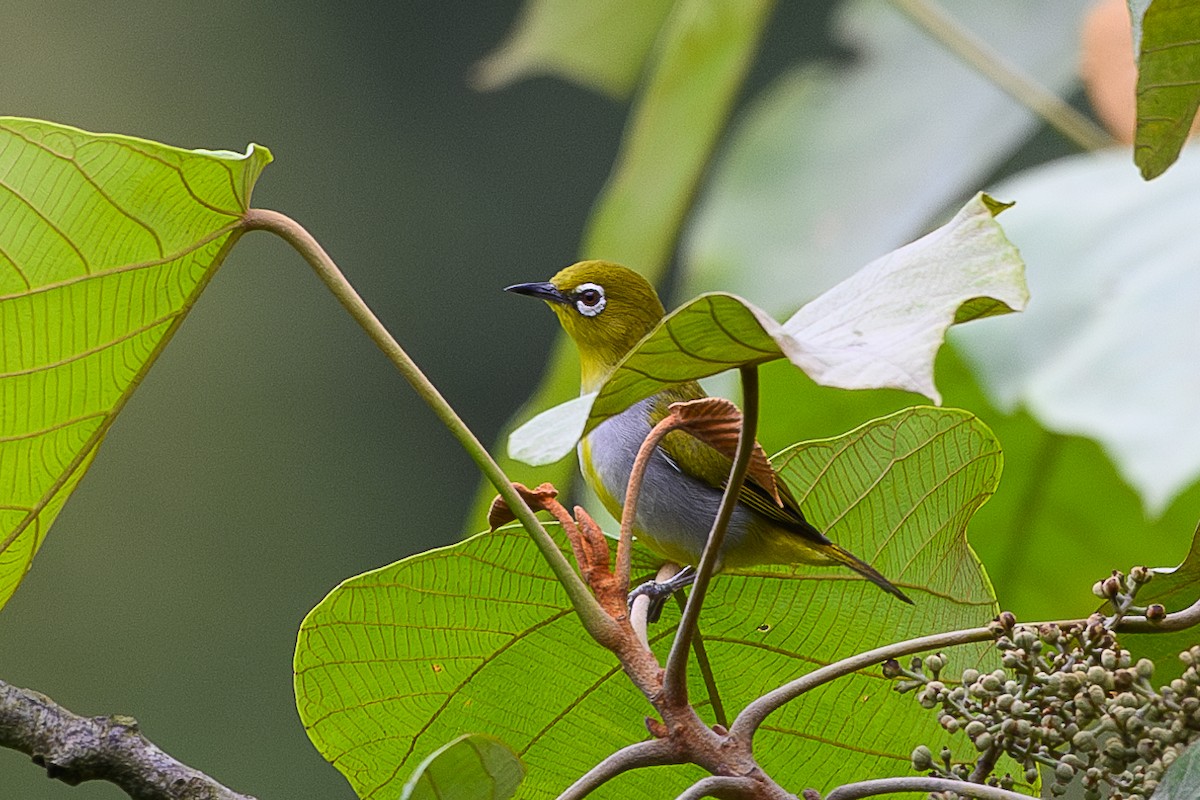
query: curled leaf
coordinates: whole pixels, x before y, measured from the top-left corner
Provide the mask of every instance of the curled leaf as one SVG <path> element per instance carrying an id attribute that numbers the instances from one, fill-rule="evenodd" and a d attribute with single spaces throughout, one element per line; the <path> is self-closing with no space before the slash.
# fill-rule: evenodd
<path id="1" fill-rule="evenodd" d="M 513 486 L 526 502 L 534 511 L 547 510 L 547 502 L 557 497 L 557 490 L 551 483 L 543 483 L 532 490 L 520 483 L 514 483 Z M 497 495 L 493 500 L 488 515 L 489 529 L 493 531 L 506 524 L 513 522 L 516 518 L 503 497 Z"/>

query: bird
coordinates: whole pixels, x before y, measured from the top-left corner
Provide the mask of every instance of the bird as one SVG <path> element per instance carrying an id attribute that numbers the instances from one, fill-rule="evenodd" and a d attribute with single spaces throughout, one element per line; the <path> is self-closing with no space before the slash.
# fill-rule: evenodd
<path id="1" fill-rule="evenodd" d="M 674 430 L 663 438 L 648 462 L 632 527 L 635 537 L 656 554 L 683 567 L 677 575 L 666 582 L 645 584 L 630 594 L 630 602 L 641 592 L 652 596 L 651 622 L 667 596 L 692 582 L 730 472 L 732 459 L 683 430 Z M 510 285 L 504 291 L 541 299 L 548 304 L 579 351 L 582 394 L 597 391 L 624 356 L 665 317 L 665 309 L 652 285 L 635 270 L 604 260 L 586 260 L 567 266 L 547 281 Z M 912 605 L 911 599 L 869 564 L 829 539 L 806 519 L 797 500 L 782 481 L 777 481 L 778 498 L 751 475 L 747 475 L 720 551 L 716 571 L 769 564 L 802 564 L 846 567 L 900 600 Z M 701 399 L 707 395 L 695 380 L 668 387 L 600 423 L 579 442 L 577 449 L 582 477 L 615 519 L 621 516 L 627 483 L 639 448 L 654 425 L 667 416 L 671 403 Z"/>

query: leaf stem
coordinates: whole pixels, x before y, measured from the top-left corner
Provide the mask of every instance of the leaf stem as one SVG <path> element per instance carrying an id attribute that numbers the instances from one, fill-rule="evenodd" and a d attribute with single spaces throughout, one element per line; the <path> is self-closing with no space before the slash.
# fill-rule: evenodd
<path id="1" fill-rule="evenodd" d="M 719 695 L 714 672 L 704 643 L 702 634 L 698 626 L 693 643 L 693 653 L 713 709 L 715 722 L 719 725 L 727 729 L 729 724 L 726 711 Z M 675 596 L 682 612 L 686 610 L 686 602 L 679 592 Z"/>
<path id="2" fill-rule="evenodd" d="M 629 592 L 632 552 L 632 529 L 646 469 L 655 449 L 668 432 L 679 424 L 676 415 L 670 414 L 654 426 L 642 443 L 630 472 L 621 515 L 621 522 L 615 566 L 616 584 Z"/>
<path id="3" fill-rule="evenodd" d="M 929 777 L 896 777 L 871 780 L 842 785 L 825 796 L 825 800 L 851 800 L 882 795 L 916 792 L 945 792 L 985 800 L 1029 800 L 1029 796 L 1000 788 L 958 780 Z"/>
<path id="4" fill-rule="evenodd" d="M 375 315 L 315 238 L 296 221 L 281 213 L 265 209 L 250 209 L 243 215 L 244 230 L 265 230 L 282 238 L 302 255 L 340 303 L 439 418 L 502 497 L 530 535 L 567 593 L 585 628 L 602 645 L 614 641 L 620 634 L 620 627 L 604 611 L 496 462 L 441 394 Z"/>
<path id="5" fill-rule="evenodd" d="M 716 568 L 727 527 L 738 501 L 738 496 L 743 485 L 754 449 L 759 409 L 758 371 L 756 365 L 747 365 L 740 368 L 743 396 L 743 413 L 742 426 L 729 477 L 700 562 L 696 568 L 696 576 L 666 663 L 663 688 L 664 702 L 668 705 L 687 704 L 686 661 L 707 589 Z"/>
<path id="6" fill-rule="evenodd" d="M 905 14 L 950 51 L 1020 103 L 1035 113 L 1061 134 L 1084 150 L 1091 151 L 1113 146 L 1117 143 L 1111 136 L 1089 118 L 1022 72 L 980 38 L 957 22 L 934 0 L 891 0 L 893 6 Z"/>
<path id="7" fill-rule="evenodd" d="M 929 635 L 887 645 L 849 657 L 817 669 L 762 696 L 751 703 L 738 715 L 730 729 L 730 737 L 749 742 L 769 714 L 811 690 L 836 679 L 879 664 L 886 660 L 948 647 L 992 640 L 995 636 L 987 626 Z M 1148 633 L 1178 631 L 1200 624 L 1200 599 L 1187 608 L 1170 614 L 1157 623 L 1142 616 L 1125 617 L 1115 629 L 1120 632 Z M 1021 623 L 1035 627 L 1046 625 L 1068 626 L 1086 624 L 1087 620 L 1077 619 L 1046 622 Z"/>
<path id="8" fill-rule="evenodd" d="M 627 746 L 608 756 L 585 774 L 558 796 L 557 800 L 580 800 L 601 785 L 625 772 L 639 768 L 684 763 L 676 752 L 675 745 L 666 739 L 652 739 Z"/>
<path id="9" fill-rule="evenodd" d="M 699 780 L 682 793 L 677 796 L 675 800 L 700 800 L 700 798 L 713 797 L 725 800 L 752 800 L 759 797 L 760 783 L 750 778 L 742 776 L 710 776 Z"/>

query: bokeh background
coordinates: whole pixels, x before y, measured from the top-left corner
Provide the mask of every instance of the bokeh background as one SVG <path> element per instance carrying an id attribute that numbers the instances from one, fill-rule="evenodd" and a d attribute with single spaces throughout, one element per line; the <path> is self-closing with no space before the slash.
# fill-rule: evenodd
<path id="1" fill-rule="evenodd" d="M 83 485 L 63 511 L 18 593 L 0 615 L 0 676 L 14 684 L 38 689 L 77 713 L 134 715 L 156 744 L 241 791 L 265 798 L 353 798 L 347 783 L 311 747 L 297 719 L 290 680 L 295 633 L 305 613 L 342 579 L 457 538 L 478 482 L 472 464 L 293 251 L 268 235 L 244 237 L 115 425 Z M 320 3 L 4 1 L 0 3 L 0 112 L 155 139 L 178 146 L 243 150 L 250 140 L 269 146 L 276 158 L 256 187 L 254 203 L 295 216 L 319 238 L 368 301 L 481 437 L 490 442 L 538 381 L 556 325 L 551 315 L 499 291 L 512 282 L 543 279 L 573 260 L 587 215 L 616 154 L 627 105 L 558 80 L 538 77 L 494 93 L 477 92 L 468 85 L 473 64 L 501 41 L 520 8 L 516 0 L 469 2 Z M 791 59 L 821 53 L 830 2 L 784 4 L 754 80 L 760 84 Z M 123 798 L 110 784 L 61 785 L 13 751 L 0 750 L 0 799 Z"/>
<path id="2" fill-rule="evenodd" d="M 290 682 L 295 633 L 305 613 L 342 579 L 459 537 L 478 485 L 472 464 L 292 251 L 270 236 L 245 236 L 113 427 L 90 472 L 61 515 L 16 596 L 0 613 L 0 678 L 41 691 L 78 713 L 134 715 L 156 744 L 238 790 L 264 798 L 353 798 L 347 783 L 311 748 L 296 715 Z M 485 94 L 469 87 L 472 66 L 501 41 L 518 13 L 518 1 L 363 3 L 181 3 L 0 0 L 0 113 L 43 118 L 92 130 L 127 133 L 186 147 L 243 150 L 250 140 L 269 146 L 276 159 L 257 184 L 254 203 L 293 215 L 320 239 L 359 290 L 481 438 L 490 443 L 538 382 L 556 326 L 551 314 L 500 292 L 509 282 L 544 279 L 575 258 L 590 209 L 616 157 L 629 104 L 544 76 Z M 795 64 L 822 58 L 850 61 L 856 53 L 832 37 L 833 0 L 790 0 L 777 8 L 742 95 L 749 99 Z M 0 749 L 0 799 L 124 798 L 107 783 L 71 788 L 48 780 L 21 755 Z M 1076 149 L 1056 134 L 1032 125 L 1019 146 L 995 160 L 988 181 Z M 1193 485 L 1157 563 L 1176 563 L 1183 554 L 1200 493 Z M 982 556 L 1039 552 L 1015 539 L 979 543 Z M 833 433 L 861 421 L 851 403 L 832 414 Z M 1139 501 L 1128 491 L 1120 513 L 1139 520 Z M 1035 444 L 1002 438 L 1005 448 L 1036 450 Z M 1023 502 L 1003 489 L 995 504 Z M 1104 460 L 1092 445 L 1081 459 Z"/>

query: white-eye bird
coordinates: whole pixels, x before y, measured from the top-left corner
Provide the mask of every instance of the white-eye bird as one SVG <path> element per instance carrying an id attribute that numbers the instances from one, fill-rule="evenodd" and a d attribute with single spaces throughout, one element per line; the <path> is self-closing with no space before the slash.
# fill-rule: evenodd
<path id="1" fill-rule="evenodd" d="M 505 290 L 545 300 L 579 350 L 583 393 L 597 390 L 616 365 L 666 314 L 654 288 L 637 272 L 610 262 L 591 260 L 570 265 L 545 282 L 516 284 Z M 699 563 L 731 466 L 731 459 L 683 430 L 668 432 L 647 464 L 632 531 L 649 549 L 686 568 L 674 579 L 661 587 L 669 592 L 691 583 L 692 567 Z M 716 570 L 765 564 L 843 565 L 905 602 L 913 602 L 874 568 L 830 540 L 806 520 L 797 502 L 781 481 L 777 484 L 783 503 L 782 508 L 767 490 L 748 474 L 727 529 Z M 665 389 L 601 423 L 579 442 L 578 453 L 583 476 L 611 514 L 620 518 L 628 480 L 638 451 L 652 427 L 669 413 L 669 404 L 706 397 L 698 383 L 691 381 Z"/>

